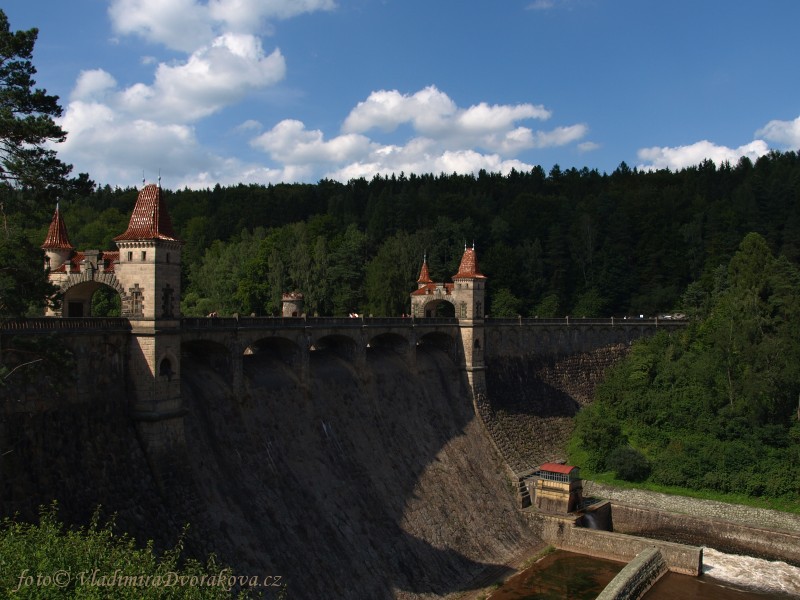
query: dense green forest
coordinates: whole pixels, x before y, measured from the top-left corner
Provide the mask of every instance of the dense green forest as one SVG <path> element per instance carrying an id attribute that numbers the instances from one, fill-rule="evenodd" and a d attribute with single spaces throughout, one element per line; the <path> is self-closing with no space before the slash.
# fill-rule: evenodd
<path id="1" fill-rule="evenodd" d="M 772 250 L 797 263 L 800 258 L 800 158 L 792 151 L 718 167 L 711 161 L 677 172 L 640 172 L 623 164 L 610 175 L 584 168 L 507 174 L 394 176 L 339 182 L 324 180 L 316 184 L 243 185 L 202 190 L 165 191 L 169 209 L 179 235 L 184 239 L 184 315 L 201 315 L 210 312 L 267 315 L 278 313 L 281 291 L 304 291 L 308 314 L 341 315 L 353 311 L 385 317 L 409 312 L 408 299 L 426 252 L 434 280 L 446 280 L 455 273 L 465 243 L 476 245 L 481 270 L 489 277 L 488 313 L 492 316 L 597 316 L 658 313 L 680 309 L 681 297 L 688 284 L 713 277 L 718 266 L 726 264 L 747 232 L 760 232 Z M 125 230 L 137 190 L 105 187 L 63 198 L 61 206 L 73 244 L 79 248 L 114 249 L 112 237 Z M 36 223 L 28 216 L 28 236 L 38 244 L 44 237 L 50 215 L 38 214 Z"/>
<path id="2" fill-rule="evenodd" d="M 694 284 L 686 291 L 686 302 L 696 317 L 684 332 L 662 335 L 635 344 L 628 359 L 617 365 L 599 388 L 594 403 L 578 413 L 576 433 L 572 441 L 572 458 L 592 472 L 613 471 L 621 479 L 647 480 L 657 484 L 796 500 L 800 490 L 800 271 L 784 257 L 774 258 L 762 236 L 750 233 L 726 267 L 717 270 L 709 286 Z"/>

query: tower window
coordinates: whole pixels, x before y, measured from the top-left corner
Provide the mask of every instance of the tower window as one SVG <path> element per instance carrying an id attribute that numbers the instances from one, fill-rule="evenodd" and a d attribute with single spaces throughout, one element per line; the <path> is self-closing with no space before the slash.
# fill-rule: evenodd
<path id="1" fill-rule="evenodd" d="M 128 262 L 134 261 L 133 260 L 133 252 L 131 251 L 130 250 L 127 254 L 127 258 Z"/>
<path id="2" fill-rule="evenodd" d="M 141 259 L 142 261 L 146 261 L 146 251 L 142 251 L 141 254 Z"/>

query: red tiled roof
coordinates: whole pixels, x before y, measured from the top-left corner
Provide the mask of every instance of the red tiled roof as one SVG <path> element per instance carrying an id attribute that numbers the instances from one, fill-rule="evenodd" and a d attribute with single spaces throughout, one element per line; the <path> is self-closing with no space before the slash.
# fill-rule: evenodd
<path id="1" fill-rule="evenodd" d="M 437 287 L 436 283 L 431 282 L 411 292 L 411 295 L 426 295 L 433 294 Z M 445 283 L 444 286 L 445 294 L 450 295 L 452 291 L 453 287 L 453 283 Z"/>
<path id="2" fill-rule="evenodd" d="M 59 207 L 57 205 L 46 237 L 41 247 L 43 249 L 64 249 L 73 250 L 74 246 L 69 242 L 66 226 L 60 214 Z"/>
<path id="3" fill-rule="evenodd" d="M 566 474 L 570 473 L 579 467 L 556 463 L 546 463 L 539 466 L 539 470 L 543 471 Z"/>
<path id="4" fill-rule="evenodd" d="M 102 256 L 103 270 L 106 272 L 113 273 L 115 270 L 115 262 L 119 260 L 120 255 L 119 251 L 103 251 Z"/>
<path id="5" fill-rule="evenodd" d="M 474 279 L 479 278 L 485 278 L 485 276 L 479 272 L 475 250 L 473 245 L 473 248 L 466 248 L 462 257 L 457 274 L 453 276 L 453 279 L 462 278 L 470 278 Z"/>
<path id="6" fill-rule="evenodd" d="M 146 186 L 140 191 L 126 232 L 114 238 L 115 241 L 139 240 L 147 240 L 158 239 L 172 241 L 178 241 L 173 229 L 170 217 L 167 211 L 160 186 L 153 184 Z"/>
<path id="7" fill-rule="evenodd" d="M 434 283 L 430 277 L 427 263 L 426 258 L 423 262 L 418 280 L 416 281 L 420 284 L 425 284 Z"/>

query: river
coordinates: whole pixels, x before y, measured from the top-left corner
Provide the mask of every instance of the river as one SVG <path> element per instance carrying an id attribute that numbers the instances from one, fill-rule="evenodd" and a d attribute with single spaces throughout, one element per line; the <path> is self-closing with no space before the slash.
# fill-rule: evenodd
<path id="1" fill-rule="evenodd" d="M 800 569 L 781 562 L 768 561 L 750 557 L 725 554 L 710 548 L 704 548 L 704 567 L 702 576 L 696 577 L 667 573 L 646 595 L 644 600 L 784 600 L 800 598 Z M 493 600 L 593 600 L 622 568 L 625 564 L 563 551 L 556 551 L 514 576 L 487 598 Z"/>

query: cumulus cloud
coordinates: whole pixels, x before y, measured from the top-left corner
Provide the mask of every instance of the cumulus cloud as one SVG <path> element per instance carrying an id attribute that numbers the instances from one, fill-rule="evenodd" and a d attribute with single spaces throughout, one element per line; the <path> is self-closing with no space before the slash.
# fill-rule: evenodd
<path id="1" fill-rule="evenodd" d="M 373 145 L 368 138 L 359 134 L 343 134 L 326 142 L 320 130 L 307 130 L 302 122 L 295 120 L 283 120 L 271 130 L 262 134 L 252 141 L 252 145 L 269 153 L 273 159 L 283 163 L 293 164 L 314 163 L 327 163 L 353 160 L 369 152 Z"/>
<path id="2" fill-rule="evenodd" d="M 205 46 L 194 52 L 185 63 L 173 65 L 159 63 L 152 86 L 138 83 L 121 92 L 118 101 L 119 107 L 129 113 L 161 120 L 187 122 L 207 116 L 243 98 L 247 93 L 273 84 L 283 79 L 286 69 L 285 60 L 278 48 L 266 56 L 258 38 L 244 34 L 225 34 L 215 39 L 209 46 Z"/>
<path id="3" fill-rule="evenodd" d="M 705 140 L 690 145 L 675 147 L 655 147 L 640 149 L 637 154 L 639 159 L 646 163 L 639 165 L 639 169 L 648 170 L 665 169 L 678 170 L 699 164 L 708 158 L 719 165 L 724 162 L 736 163 L 740 158 L 744 156 L 754 160 L 768 153 L 770 147 L 762 140 L 757 140 L 734 149 L 724 146 L 720 146 Z"/>
<path id="4" fill-rule="evenodd" d="M 365 132 L 375 128 L 386 132 L 391 131 L 404 124 L 410 124 L 415 131 L 424 135 L 444 135 L 454 137 L 473 137 L 493 134 L 510 129 L 517 121 L 527 119 L 547 120 L 552 115 L 545 107 L 529 104 L 507 105 L 490 105 L 483 103 L 460 110 L 453 100 L 434 86 L 429 86 L 413 94 L 402 94 L 396 90 L 382 90 L 371 93 L 365 101 L 359 102 L 346 118 L 342 128 L 346 132 Z"/>
<path id="5" fill-rule="evenodd" d="M 775 143 L 787 150 L 800 148 L 800 117 L 790 121 L 773 120 L 769 122 L 762 128 L 757 131 L 755 135 Z"/>
<path id="6" fill-rule="evenodd" d="M 286 119 L 252 140 L 250 145 L 267 153 L 272 160 L 283 164 L 284 168 L 311 165 L 326 169 L 323 176 L 345 181 L 355 177 L 370 177 L 380 173 L 471 173 L 483 169 L 494 172 L 509 173 L 511 169 L 528 170 L 534 166 L 512 158 L 522 150 L 560 146 L 573 143 L 585 136 L 588 129 L 584 124 L 557 127 L 544 131 L 536 131 L 518 124 L 523 119 L 549 119 L 552 113 L 543 107 L 531 104 L 503 105 L 478 104 L 462 109 L 446 94 L 432 85 L 412 94 L 403 94 L 396 90 L 382 90 L 374 92 L 352 109 L 345 119 L 339 135 L 327 140 L 321 130 L 308 130 L 302 121 Z M 414 134 L 404 143 L 390 143 L 379 140 L 383 134 L 395 133 L 401 125 L 408 125 Z"/>
<path id="7" fill-rule="evenodd" d="M 225 32 L 254 34 L 263 30 L 267 20 L 287 19 L 301 14 L 323 10 L 332 10 L 335 6 L 334 0 L 210 0 L 206 3 L 195 0 L 112 0 L 109 9 L 109 14 L 114 31 L 123 35 L 137 35 L 151 43 L 160 44 L 172 49 L 190 52 Z"/>
<path id="8" fill-rule="evenodd" d="M 193 0 L 113 0 L 109 7 L 109 15 L 114 31 L 123 35 L 137 35 L 152 43 L 160 44 L 172 49 L 190 52 L 214 38 L 213 22 L 208 13 L 208 8 Z"/>
<path id="9" fill-rule="evenodd" d="M 113 76 L 101 69 L 95 69 L 93 70 L 85 70 L 80 73 L 77 81 L 71 95 L 71 99 L 77 101 L 84 101 L 99 100 L 103 98 L 108 91 L 116 87 L 117 83 Z"/>

